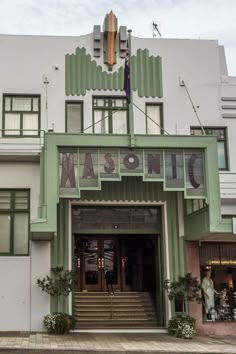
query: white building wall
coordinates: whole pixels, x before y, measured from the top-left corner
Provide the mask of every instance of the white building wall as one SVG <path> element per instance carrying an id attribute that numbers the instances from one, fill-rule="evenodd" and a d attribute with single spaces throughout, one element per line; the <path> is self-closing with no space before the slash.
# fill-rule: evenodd
<path id="1" fill-rule="evenodd" d="M 37 285 L 37 278 L 43 278 L 50 273 L 50 242 L 32 242 L 30 247 L 31 251 L 31 266 L 31 275 L 30 279 L 31 283 L 31 297 L 30 301 L 31 311 L 31 322 L 30 331 L 45 331 L 43 324 L 43 317 L 49 313 L 50 313 L 50 296 L 41 290 Z"/>
<path id="2" fill-rule="evenodd" d="M 30 253 L 28 257 L 10 257 L 0 256 L 0 277 L 2 285 L 0 288 L 0 312 L 1 316 L 0 327 L 0 331 L 42 331 L 42 320 L 43 316 L 49 313 L 50 303 L 49 296 L 41 291 L 36 284 L 37 279 L 46 275 L 50 269 L 50 242 L 35 243 L 30 242 Z M 31 219 L 37 218 L 37 214 L 39 194 L 39 182 L 40 178 L 39 171 L 39 163 L 19 162 L 6 163 L 1 161 L 0 166 L 1 171 L 0 176 L 0 189 L 6 188 L 21 189 L 25 188 L 30 189 L 30 215 Z"/>
<path id="3" fill-rule="evenodd" d="M 0 331 L 30 331 L 30 261 L 30 257 L 0 257 L 0 277 L 1 281 L 0 296 L 0 312 L 1 316 L 0 325 Z"/>

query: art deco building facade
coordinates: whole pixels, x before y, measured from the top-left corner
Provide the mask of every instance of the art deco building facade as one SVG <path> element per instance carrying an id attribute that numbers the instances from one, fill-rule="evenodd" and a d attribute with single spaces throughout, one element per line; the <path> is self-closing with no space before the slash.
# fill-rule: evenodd
<path id="1" fill-rule="evenodd" d="M 0 325 L 2 331 L 41 331 L 43 316 L 55 310 L 55 301 L 37 287 L 36 281 L 49 273 L 51 267 L 59 266 L 77 271 L 77 282 L 72 294 L 61 303 L 61 310 L 76 314 L 78 328 L 116 327 L 143 328 L 166 328 L 168 319 L 176 309 L 167 299 L 162 287 L 164 279 L 172 279 L 189 272 L 201 279 L 205 268 L 212 267 L 215 286 L 219 291 L 226 288 L 230 299 L 236 291 L 236 238 L 235 234 L 236 196 L 236 162 L 234 153 L 236 146 L 234 137 L 236 130 L 236 78 L 228 76 L 224 48 L 213 40 L 147 39 L 134 37 L 125 27 L 118 27 L 117 20 L 112 12 L 105 17 L 103 28 L 95 25 L 92 34 L 75 37 L 1 35 L 0 53 L 2 124 L 0 143 L 0 270 L 2 285 L 0 292 L 0 310 L 4 320 Z M 199 333 L 234 333 L 233 302 L 228 317 L 221 316 L 216 298 L 219 315 L 216 324 L 206 320 L 201 305 L 190 305 L 190 311 L 198 320 L 197 324 Z M 112 277 L 114 291 L 113 308 L 101 306 L 104 296 L 108 299 L 105 273 Z M 130 96 L 124 90 L 124 70 L 129 42 L 129 72 Z M 97 317 L 92 308 L 101 309 Z M 146 308 L 139 307 L 146 302 Z"/>

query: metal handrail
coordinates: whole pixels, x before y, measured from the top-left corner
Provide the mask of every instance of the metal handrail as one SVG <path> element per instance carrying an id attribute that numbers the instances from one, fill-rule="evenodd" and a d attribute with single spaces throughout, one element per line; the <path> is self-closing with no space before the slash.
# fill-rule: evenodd
<path id="1" fill-rule="evenodd" d="M 38 150 L 38 148 L 25 148 L 25 146 L 30 146 L 35 145 L 41 148 L 45 143 L 45 135 L 46 131 L 42 129 L 0 129 L 0 135 L 1 133 L 0 142 L 0 147 L 4 145 L 11 146 L 18 146 L 17 150 L 19 150 L 19 146 L 24 145 L 24 150 L 30 150 L 30 151 L 34 150 Z M 37 132 L 37 135 L 27 135 L 21 134 L 24 132 Z M 10 135 L 10 134 L 5 135 L 5 132 L 16 132 L 20 134 L 14 134 Z M 24 140 L 27 139 L 38 139 L 34 142 L 28 142 Z M 8 140 L 10 139 L 14 139 L 14 142 Z M 9 150 L 14 152 L 14 149 Z M 23 141 L 21 140 L 24 139 Z"/>

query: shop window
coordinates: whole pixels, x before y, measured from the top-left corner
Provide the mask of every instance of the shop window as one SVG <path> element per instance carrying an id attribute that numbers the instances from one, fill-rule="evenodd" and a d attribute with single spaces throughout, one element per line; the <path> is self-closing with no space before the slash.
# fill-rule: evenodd
<path id="1" fill-rule="evenodd" d="M 81 101 L 67 101 L 66 104 L 66 132 L 71 133 L 79 133 L 83 132 L 83 102 Z"/>
<path id="2" fill-rule="evenodd" d="M 227 131 L 225 127 L 204 127 L 204 132 L 205 130 L 206 135 L 213 135 L 217 137 L 217 144 L 218 162 L 218 166 L 219 170 L 228 170 L 227 146 Z M 192 127 L 191 130 L 191 135 L 202 135 L 202 129 L 199 127 Z"/>
<path id="3" fill-rule="evenodd" d="M 99 134 L 128 134 L 128 103 L 126 98 L 114 97 L 93 97 L 93 132 Z"/>
<path id="4" fill-rule="evenodd" d="M 40 96 L 33 96 L 7 95 L 3 95 L 3 136 L 8 137 L 30 137 L 39 136 L 40 124 Z"/>
<path id="5" fill-rule="evenodd" d="M 202 242 L 200 248 L 200 257 L 201 273 L 203 293 L 203 318 L 207 321 L 236 321 L 236 242 L 232 243 Z"/>
<path id="6" fill-rule="evenodd" d="M 192 214 L 192 213 L 202 209 L 206 207 L 207 206 L 206 201 L 205 199 L 185 199 L 185 214 L 187 215 Z"/>
<path id="7" fill-rule="evenodd" d="M 29 190 L 0 190 L 0 223 L 1 227 L 0 232 L 0 255 L 28 255 L 29 251 Z"/>
<path id="8" fill-rule="evenodd" d="M 163 124 L 162 106 L 161 104 L 147 103 L 146 104 L 146 133 L 149 134 L 155 135 L 162 134 L 163 132 L 162 126 Z"/>

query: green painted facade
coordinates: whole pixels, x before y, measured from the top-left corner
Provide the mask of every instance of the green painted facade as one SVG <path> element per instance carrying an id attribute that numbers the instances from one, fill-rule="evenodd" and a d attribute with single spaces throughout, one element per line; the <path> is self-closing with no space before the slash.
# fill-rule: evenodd
<path id="1" fill-rule="evenodd" d="M 109 147 L 113 148 L 118 147 L 130 147 L 130 136 L 124 136 L 100 135 L 80 134 L 76 135 L 70 134 L 46 134 L 44 150 L 41 156 L 41 173 L 43 177 L 41 181 L 41 193 L 39 211 L 39 220 L 31 220 L 31 230 L 33 238 L 44 233 L 52 234 L 57 232 L 57 223 L 56 206 L 59 201 L 58 174 L 58 147 Z M 232 232 L 232 227 L 229 220 L 221 220 L 219 180 L 217 161 L 216 137 L 206 136 L 158 136 L 160 137 L 139 135 L 135 137 L 136 147 L 144 148 L 200 148 L 204 149 L 205 155 L 205 169 L 207 193 L 208 215 L 208 221 L 205 226 L 206 232 Z M 192 217 L 192 223 L 197 216 L 187 216 L 185 221 L 188 233 L 185 237 L 194 237 L 196 233 L 195 229 L 187 222 Z M 198 223 L 196 220 L 196 227 Z"/>
<path id="2" fill-rule="evenodd" d="M 124 83 L 124 68 L 120 67 L 118 71 L 111 73 L 103 70 L 101 66 L 97 64 L 95 60 L 92 60 L 91 55 L 87 54 L 85 48 L 77 48 L 74 54 L 67 54 L 65 58 L 65 89 L 66 95 L 86 95 L 86 90 L 118 90 L 123 91 Z M 149 51 L 146 49 L 143 50 L 139 49 L 136 55 L 131 56 L 131 62 L 130 66 L 131 70 L 131 86 L 133 91 L 137 91 L 140 97 L 163 97 L 162 78 L 162 64 L 160 56 L 155 57 L 149 55 Z"/>
<path id="3" fill-rule="evenodd" d="M 164 191 L 162 182 L 143 182 L 139 176 L 123 177 L 121 181 L 113 181 L 101 182 L 101 190 L 82 190 L 80 197 L 71 195 L 69 199 L 80 200 L 121 200 L 152 201 L 159 201 L 166 202 L 167 213 L 169 255 L 169 263 L 171 278 L 184 273 L 185 266 L 184 257 L 184 239 L 193 240 L 201 238 L 210 233 L 225 232 L 232 232 L 231 219 L 221 221 L 220 196 L 217 154 L 217 139 L 212 136 L 169 136 L 150 136 L 138 135 L 134 136 L 136 148 L 148 149 L 153 148 L 203 148 L 205 158 L 205 170 L 207 193 L 207 208 L 201 210 L 185 217 L 184 221 L 185 231 L 185 237 L 181 237 L 178 233 L 178 220 L 177 193 Z M 39 219 L 31 221 L 31 235 L 33 240 L 52 240 L 51 247 L 51 266 L 61 265 L 71 268 L 68 258 L 69 250 L 69 240 L 71 236 L 68 232 L 68 198 L 59 199 L 59 191 L 58 170 L 59 166 L 58 151 L 60 147 L 91 147 L 129 148 L 131 144 L 130 136 L 99 135 L 81 134 L 55 134 L 50 133 L 45 135 L 45 144 L 41 156 L 41 190 L 39 212 Z M 68 310 L 68 299 L 61 301 L 60 305 L 62 310 Z M 51 309 L 55 310 L 55 303 L 52 298 Z"/>
<path id="4" fill-rule="evenodd" d="M 164 201 L 166 204 L 166 208 L 168 216 L 167 220 L 168 234 L 168 243 L 169 263 L 171 278 L 177 277 L 180 274 L 184 274 L 185 268 L 185 262 L 183 242 L 183 237 L 180 237 L 178 230 L 177 194 L 177 192 L 164 192 L 161 183 L 150 182 L 145 184 L 140 177 L 124 177 L 121 182 L 102 182 L 102 191 L 81 191 L 81 201 L 89 202 L 94 201 L 103 203 L 110 201 L 116 201 L 123 202 L 130 200 L 137 202 L 147 202 Z M 73 264 L 69 264 L 68 254 L 69 256 L 69 240 L 72 236 L 68 234 L 68 224 L 69 206 L 67 200 L 61 199 L 57 209 L 58 221 L 58 232 L 51 245 L 51 258 L 52 266 L 63 266 L 67 269 L 73 268 Z M 160 277 L 161 283 L 163 282 L 164 264 L 163 256 L 164 252 L 164 241 L 162 231 L 162 224 L 157 232 L 160 236 L 160 244 L 156 244 L 156 258 L 155 262 L 158 272 L 162 273 Z M 61 311 L 68 312 L 69 305 L 69 301 L 68 297 L 62 297 L 59 304 Z M 57 304 L 56 299 L 51 298 L 51 312 L 57 311 Z M 110 234 L 123 234 L 120 230 L 105 230 Z M 131 230 L 134 237 L 140 231 L 136 230 Z M 90 230 L 91 234 L 96 233 L 97 234 L 96 230 Z M 145 230 L 142 230 L 141 234 L 145 234 Z M 160 296 L 158 293 L 158 300 L 160 303 Z M 161 300 L 164 307 L 163 298 Z M 149 231 L 147 230 L 147 236 Z"/>

